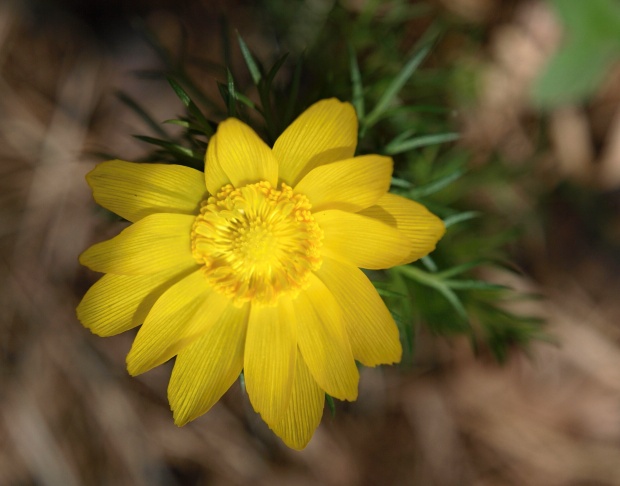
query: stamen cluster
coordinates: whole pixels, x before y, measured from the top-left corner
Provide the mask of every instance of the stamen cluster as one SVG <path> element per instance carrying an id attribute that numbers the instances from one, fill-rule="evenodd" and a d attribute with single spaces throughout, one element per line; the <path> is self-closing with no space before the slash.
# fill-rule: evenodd
<path id="1" fill-rule="evenodd" d="M 204 275 L 213 288 L 229 297 L 239 306 L 248 301 L 265 305 L 275 305 L 280 295 L 287 294 L 295 295 L 307 285 L 310 272 L 318 270 L 321 265 L 320 251 L 323 235 L 311 212 L 311 205 L 306 196 L 294 193 L 292 188 L 283 182 L 279 191 L 266 180 L 239 188 L 227 184 L 214 196 L 209 197 L 201 203 L 201 210 L 194 223 L 191 235 L 192 253 L 197 262 L 203 266 Z"/>

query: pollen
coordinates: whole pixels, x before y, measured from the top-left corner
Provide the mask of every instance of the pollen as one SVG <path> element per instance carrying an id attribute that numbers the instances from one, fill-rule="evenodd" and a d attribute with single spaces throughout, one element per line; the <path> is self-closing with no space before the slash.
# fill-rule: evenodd
<path id="1" fill-rule="evenodd" d="M 306 196 L 293 192 L 292 188 L 282 182 L 280 189 L 274 188 L 267 180 L 237 188 L 226 184 L 217 194 L 202 201 L 200 213 L 197 217 L 192 228 L 191 240 L 193 257 L 202 267 L 205 278 L 215 290 L 229 297 L 238 306 L 249 301 L 263 305 L 275 305 L 281 295 L 295 295 L 308 284 L 310 273 L 319 269 L 321 265 L 321 249 L 323 234 L 311 212 L 311 205 Z"/>

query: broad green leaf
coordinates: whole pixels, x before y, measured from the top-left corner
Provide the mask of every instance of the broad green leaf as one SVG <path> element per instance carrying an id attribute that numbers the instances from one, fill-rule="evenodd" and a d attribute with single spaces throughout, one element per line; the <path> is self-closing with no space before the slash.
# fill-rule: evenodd
<path id="1" fill-rule="evenodd" d="M 620 29 L 620 3 L 616 0 L 589 0 L 585 1 L 565 0 L 551 0 L 551 3 L 568 31 L 568 35 L 572 40 L 599 39 L 615 39 L 617 42 Z"/>
<path id="2" fill-rule="evenodd" d="M 585 43 L 573 43 L 562 48 L 549 62 L 541 74 L 534 82 L 531 95 L 533 103 L 542 108 L 546 108 L 574 103 L 586 98 L 594 92 L 601 83 L 606 74 L 611 62 L 618 53 L 617 48 L 611 45 L 593 45 L 592 41 Z"/>
<path id="3" fill-rule="evenodd" d="M 566 42 L 552 58 L 534 83 L 531 94 L 533 102 L 542 108 L 547 108 L 582 101 L 594 93 L 603 80 L 613 63 L 620 59 L 620 3 L 616 0 L 590 0 L 586 1 L 550 0 L 565 27 Z"/>

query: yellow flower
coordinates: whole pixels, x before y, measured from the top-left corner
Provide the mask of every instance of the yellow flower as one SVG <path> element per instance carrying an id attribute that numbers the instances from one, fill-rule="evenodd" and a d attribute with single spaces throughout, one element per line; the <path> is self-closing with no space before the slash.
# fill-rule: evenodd
<path id="1" fill-rule="evenodd" d="M 176 357 L 167 393 L 176 425 L 183 425 L 208 411 L 243 372 L 250 403 L 272 430 L 291 448 L 304 448 L 321 420 L 325 393 L 342 400 L 356 400 L 359 376 L 355 360 L 367 366 L 399 362 L 402 353 L 396 324 L 370 281 L 359 268 L 383 269 L 413 261 L 431 252 L 444 232 L 443 223 L 419 204 L 388 193 L 393 165 L 391 158 L 377 155 L 354 156 L 357 140 L 357 119 L 352 105 L 328 98 L 311 106 L 280 136 L 271 150 L 250 127 L 233 117 L 222 122 L 207 148 L 205 173 L 182 166 L 111 161 L 100 164 L 86 177 L 98 203 L 133 223 L 114 238 L 94 245 L 80 256 L 80 263 L 105 275 L 89 289 L 76 311 L 81 322 L 95 334 L 108 337 L 141 325 L 127 359 L 128 372 L 135 376 Z"/>

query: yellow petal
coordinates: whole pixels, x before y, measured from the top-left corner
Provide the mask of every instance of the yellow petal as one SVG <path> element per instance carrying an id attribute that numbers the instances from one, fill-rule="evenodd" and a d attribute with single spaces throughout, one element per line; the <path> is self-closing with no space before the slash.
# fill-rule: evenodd
<path id="1" fill-rule="evenodd" d="M 274 144 L 273 152 L 280 166 L 279 178 L 293 187 L 312 169 L 321 165 L 353 157 L 357 143 L 358 122 L 354 108 L 351 104 L 341 102 L 333 98 L 319 101 L 308 108 L 284 131 Z"/>
<path id="2" fill-rule="evenodd" d="M 176 269 L 180 272 L 197 264 L 191 254 L 190 233 L 195 217 L 191 215 L 169 214 L 161 213 L 148 216 L 126 228 L 117 236 L 109 240 L 94 245 L 80 255 L 80 263 L 97 272 L 110 273 L 125 275 L 147 275 L 159 273 L 171 269 Z"/>
<path id="3" fill-rule="evenodd" d="M 197 214 L 200 203 L 206 191 L 203 174 L 194 169 L 176 165 L 135 163 L 116 160 L 99 163 L 86 177 L 88 183 L 92 190 L 95 201 L 102 206 L 130 221 L 135 222 L 150 214 L 163 213 Z"/>
<path id="4" fill-rule="evenodd" d="M 217 160 L 233 186 L 238 187 L 261 181 L 267 181 L 276 186 L 278 179 L 278 164 L 270 149 L 248 125 L 234 118 L 230 118 L 220 123 L 217 132 Z"/>
<path id="5" fill-rule="evenodd" d="M 340 306 L 324 284 L 312 273 L 309 287 L 290 301 L 281 298 L 281 305 L 290 318 L 297 321 L 299 349 L 312 375 L 320 387 L 328 393 L 338 399 L 351 401 L 356 399 L 359 374 L 355 364 L 341 314 Z"/>
<path id="6" fill-rule="evenodd" d="M 288 319 L 286 315 L 281 315 L 277 306 L 269 307 L 253 305 L 250 312 L 246 341 L 244 364 L 245 383 L 249 398 L 254 408 L 268 424 L 273 424 L 280 420 L 289 403 L 294 375 L 297 344 L 295 324 L 294 320 Z"/>
<path id="7" fill-rule="evenodd" d="M 242 307 L 228 306 L 222 315 L 206 334 L 178 353 L 168 387 L 168 399 L 177 425 L 181 426 L 205 413 L 215 404 L 237 379 L 243 367 L 243 358 L 249 303 Z"/>
<path id="8" fill-rule="evenodd" d="M 311 375 L 301 355 L 298 353 L 294 380 L 289 405 L 280 421 L 269 427 L 290 447 L 297 450 L 304 449 L 312 437 L 314 432 L 320 423 L 323 412 L 325 395 Z"/>
<path id="9" fill-rule="evenodd" d="M 393 166 L 392 158 L 375 155 L 366 155 L 327 164 L 313 169 L 295 186 L 295 192 L 301 193 L 307 196 L 311 202 L 313 211 L 320 211 L 324 209 L 338 209 L 355 212 L 373 205 L 389 190 Z"/>
<path id="10" fill-rule="evenodd" d="M 205 178 L 206 186 L 210 194 L 214 195 L 217 194 L 222 187 L 230 183 L 230 180 L 222 168 L 217 155 L 217 136 L 213 135 L 209 141 L 205 158 Z"/>
<path id="11" fill-rule="evenodd" d="M 409 252 L 398 264 L 405 264 L 416 260 L 428 254 L 434 250 L 438 241 L 445 233 L 444 223 L 420 204 L 403 197 L 387 193 L 374 205 L 358 213 L 373 218 L 396 228 L 412 242 L 412 246 Z"/>
<path id="12" fill-rule="evenodd" d="M 402 350 L 397 327 L 390 313 L 374 287 L 361 270 L 351 264 L 324 257 L 321 268 L 316 273 L 341 306 L 343 318 L 351 346 L 354 358 L 367 366 L 399 362 L 402 355 Z"/>
<path id="13" fill-rule="evenodd" d="M 410 251 L 411 243 L 407 237 L 393 227 L 379 220 L 356 213 L 330 209 L 314 214 L 315 219 L 324 233 L 323 251 L 353 264 L 358 267 L 369 269 L 383 269 L 391 267 L 400 263 Z"/>
<path id="14" fill-rule="evenodd" d="M 94 333 L 101 336 L 110 336 L 118 334 L 133 328 L 141 324 L 152 306 L 162 293 L 181 278 L 187 275 L 187 271 L 180 273 L 175 270 L 147 276 L 131 276 L 106 274 L 89 289 L 78 306 L 77 311 L 78 318 L 83 325 Z"/>
<path id="15" fill-rule="evenodd" d="M 204 278 L 202 270 L 197 270 L 168 289 L 155 303 L 146 318 L 135 339 L 127 358 L 127 365 L 129 373 L 134 376 L 147 371 L 163 363 L 174 356 L 181 350 L 206 332 L 216 323 L 222 313 L 230 303 L 228 299 L 210 288 Z"/>

